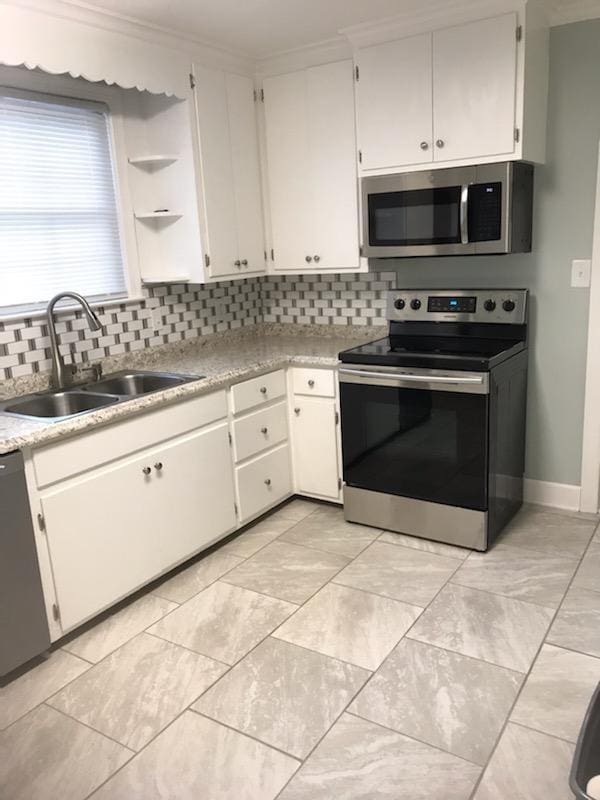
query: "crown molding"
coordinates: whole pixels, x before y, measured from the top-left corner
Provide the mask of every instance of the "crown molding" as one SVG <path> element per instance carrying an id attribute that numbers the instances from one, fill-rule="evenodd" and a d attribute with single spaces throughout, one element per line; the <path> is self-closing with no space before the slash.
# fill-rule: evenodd
<path id="1" fill-rule="evenodd" d="M 344 37 L 338 36 L 318 43 L 282 51 L 267 55 L 263 58 L 257 59 L 256 66 L 256 75 L 260 78 L 314 66 L 352 58 L 353 54 L 351 45 Z"/>

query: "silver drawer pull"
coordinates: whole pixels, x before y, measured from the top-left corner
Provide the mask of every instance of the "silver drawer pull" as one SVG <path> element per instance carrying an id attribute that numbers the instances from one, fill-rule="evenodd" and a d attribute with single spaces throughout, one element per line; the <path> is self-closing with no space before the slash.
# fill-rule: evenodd
<path id="1" fill-rule="evenodd" d="M 243 259 L 241 262 L 241 265 L 245 267 L 248 266 L 248 262 L 249 263 L 247 259 Z"/>
<path id="2" fill-rule="evenodd" d="M 298 407 L 294 408 L 294 413 L 297 415 L 299 415 L 301 411 L 302 410 Z"/>
<path id="3" fill-rule="evenodd" d="M 312 388 L 315 384 L 315 381 L 311 379 L 312 380 L 308 380 L 308 386 Z"/>
<path id="4" fill-rule="evenodd" d="M 268 428 L 266 427 L 262 427 L 261 429 L 261 433 L 265 435 L 268 433 Z"/>
<path id="5" fill-rule="evenodd" d="M 154 467 L 157 471 L 161 471 L 163 469 L 163 465 L 161 461 L 154 463 Z"/>
<path id="6" fill-rule="evenodd" d="M 151 473 L 151 467 L 147 466 L 143 468 L 142 471 L 145 476 L 149 476 Z"/>
<path id="7" fill-rule="evenodd" d="M 266 394 L 267 392 L 267 387 L 264 386 L 260 388 L 260 392 L 263 394 Z"/>
<path id="8" fill-rule="evenodd" d="M 266 478 L 264 482 L 267 487 L 271 486 L 271 480 L 270 478 Z"/>

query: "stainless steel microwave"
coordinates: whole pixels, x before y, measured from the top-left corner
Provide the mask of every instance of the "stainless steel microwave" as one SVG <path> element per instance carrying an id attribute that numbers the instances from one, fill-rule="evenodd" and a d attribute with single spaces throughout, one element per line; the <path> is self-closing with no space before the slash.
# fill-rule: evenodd
<path id="1" fill-rule="evenodd" d="M 362 179 L 363 246 L 362 255 L 373 258 L 394 258 L 424 256 L 496 254 L 527 252 L 531 251 L 533 188 L 533 167 L 529 163 L 514 161 L 399 174 L 366 177 Z"/>

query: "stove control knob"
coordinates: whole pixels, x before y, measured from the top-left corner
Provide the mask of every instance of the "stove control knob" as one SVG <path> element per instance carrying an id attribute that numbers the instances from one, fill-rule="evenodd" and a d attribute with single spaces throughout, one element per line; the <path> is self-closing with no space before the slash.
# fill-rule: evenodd
<path id="1" fill-rule="evenodd" d="M 484 302 L 484 309 L 489 312 L 491 312 L 495 310 L 496 306 L 495 300 L 489 299 Z"/>
<path id="2" fill-rule="evenodd" d="M 502 306 L 505 312 L 512 312 L 515 308 L 515 304 L 513 300 L 505 300 Z"/>
<path id="3" fill-rule="evenodd" d="M 416 299 L 411 300 L 410 307 L 415 311 L 420 309 L 421 307 L 421 302 L 419 299 L 415 298 Z"/>
<path id="4" fill-rule="evenodd" d="M 401 298 L 399 298 L 394 301 L 394 307 L 398 310 L 403 310 L 405 307 L 405 300 Z"/>

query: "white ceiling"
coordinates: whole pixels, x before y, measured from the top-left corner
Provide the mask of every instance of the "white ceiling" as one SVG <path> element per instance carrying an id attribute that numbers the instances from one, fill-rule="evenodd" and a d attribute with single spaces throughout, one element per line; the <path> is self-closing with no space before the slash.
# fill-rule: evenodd
<path id="1" fill-rule="evenodd" d="M 413 8 L 422 8 L 430 0 L 342 0 L 92 0 L 85 5 L 183 33 L 190 37 L 213 43 L 254 58 L 259 58 L 279 52 L 331 39 L 341 28 L 401 13 Z M 432 0 L 438 7 L 440 0 Z"/>

